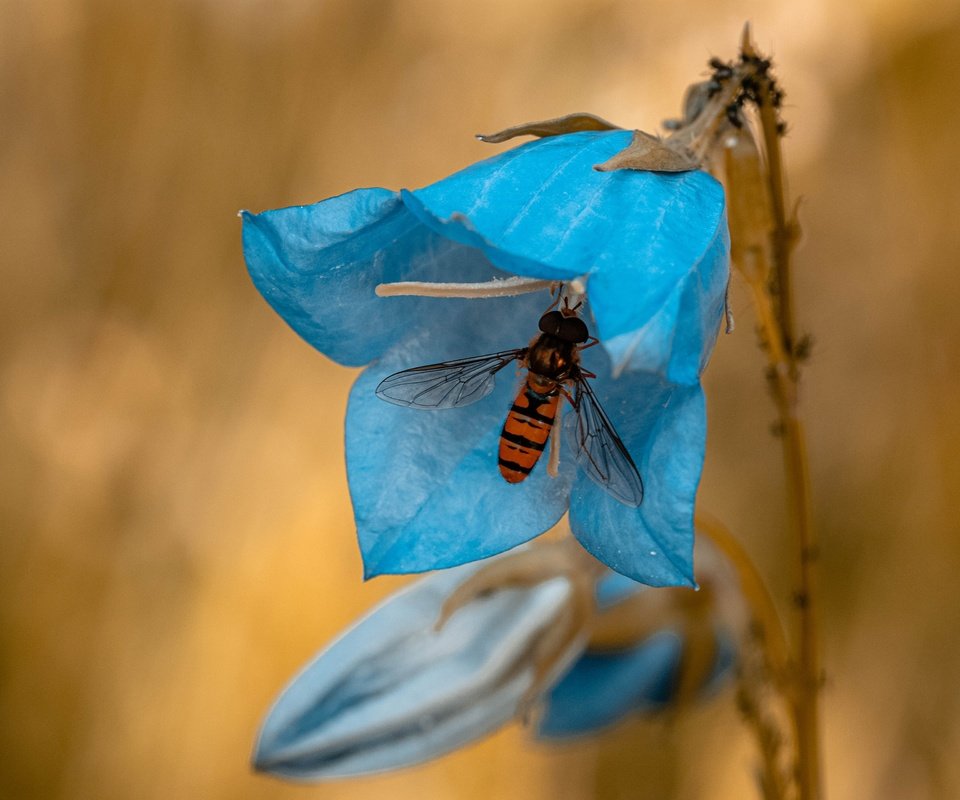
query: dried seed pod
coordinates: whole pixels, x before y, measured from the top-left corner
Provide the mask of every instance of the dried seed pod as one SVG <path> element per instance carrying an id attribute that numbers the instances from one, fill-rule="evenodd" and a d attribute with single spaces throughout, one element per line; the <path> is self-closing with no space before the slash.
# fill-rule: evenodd
<path id="1" fill-rule="evenodd" d="M 749 127 L 745 126 L 730 134 L 724 144 L 724 158 L 727 192 L 728 219 L 731 236 L 731 259 L 747 280 L 753 283 L 766 281 L 769 269 L 769 234 L 772 223 L 768 192 L 760 154 Z"/>

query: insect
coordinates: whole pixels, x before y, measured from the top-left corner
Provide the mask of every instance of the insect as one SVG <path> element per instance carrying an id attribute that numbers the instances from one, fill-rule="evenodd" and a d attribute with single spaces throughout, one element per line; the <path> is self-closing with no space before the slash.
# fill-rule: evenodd
<path id="1" fill-rule="evenodd" d="M 595 482 L 618 500 L 631 507 L 639 506 L 643 496 L 643 484 L 636 466 L 587 380 L 596 376 L 580 367 L 580 351 L 597 343 L 590 335 L 586 324 L 576 313 L 579 303 L 572 309 L 565 304 L 564 310 L 548 310 L 539 320 L 539 333 L 527 347 L 407 369 L 384 378 L 375 391 L 380 398 L 397 405 L 422 409 L 447 409 L 464 407 L 480 400 L 493 391 L 496 374 L 513 361 L 518 361 L 527 372 L 504 423 L 500 438 L 498 459 L 501 475 L 510 483 L 521 483 L 535 467 L 546 446 L 554 427 L 562 398 L 569 402 L 576 414 L 568 418 L 565 426 L 579 464 Z"/>

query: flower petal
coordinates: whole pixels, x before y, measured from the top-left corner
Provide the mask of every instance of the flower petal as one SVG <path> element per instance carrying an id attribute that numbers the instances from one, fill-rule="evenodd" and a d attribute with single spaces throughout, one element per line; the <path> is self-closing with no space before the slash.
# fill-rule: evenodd
<path id="1" fill-rule="evenodd" d="M 683 647 L 682 639 L 673 632 L 665 631 L 648 638 L 639 647 L 620 653 L 588 653 L 582 656 L 547 696 L 545 712 L 539 721 L 537 733 L 541 738 L 563 738 L 595 731 L 613 724 L 637 709 L 662 705 L 665 697 L 669 697 Z"/>
<path id="2" fill-rule="evenodd" d="M 729 277 L 728 266 L 728 240 L 725 224 L 701 263 L 678 280 L 671 293 L 664 299 L 661 307 L 638 328 L 611 337 L 603 342 L 618 374 L 624 371 L 643 371 L 660 373 L 672 382 L 691 385 L 697 382 L 710 357 L 719 332 L 720 322 L 724 314 L 725 292 Z M 607 292 L 616 293 L 616 284 L 604 286 L 608 281 L 605 275 L 599 275 L 591 284 L 591 296 Z"/>
<path id="3" fill-rule="evenodd" d="M 633 133 L 627 131 L 576 133 L 537 140 L 473 165 L 426 188 L 401 194 L 405 204 L 424 224 L 442 236 L 482 250 L 491 262 L 509 273 L 548 279 L 565 279 L 589 273 L 588 291 L 598 330 L 618 372 L 624 369 L 657 370 L 676 383 L 695 383 L 709 355 L 719 329 L 728 274 L 728 242 L 722 186 L 701 170 L 673 175 L 634 171 L 598 172 L 592 168 L 628 145 Z"/>
<path id="4" fill-rule="evenodd" d="M 383 189 L 361 189 L 311 205 L 290 207 L 256 214 L 242 212 L 244 254 L 253 282 L 273 308 L 309 343 L 333 359 L 349 366 L 363 366 L 382 354 L 400 335 L 430 328 L 433 301 L 420 297 L 378 298 L 373 291 L 379 283 L 409 280 L 479 282 L 503 275 L 477 251 L 444 238 L 425 228 L 402 204 L 397 193 Z"/>
<path id="5" fill-rule="evenodd" d="M 564 665 L 583 646 L 581 641 L 563 644 L 549 635 L 571 600 L 573 587 L 561 576 L 527 589 L 503 590 L 460 608 L 439 632 L 432 629 L 447 596 L 479 567 L 472 565 L 431 575 L 388 599 L 317 656 L 283 691 L 265 719 L 253 756 L 256 768 L 297 780 L 337 778 L 372 773 L 415 764 L 451 751 L 492 731 L 513 719 L 537 683 L 535 654 L 540 643 L 548 639 L 569 650 L 556 661 Z"/>
<path id="6" fill-rule="evenodd" d="M 585 653 L 553 688 L 546 699 L 544 712 L 537 725 L 537 736 L 546 739 L 557 739 L 597 732 L 621 720 L 631 713 L 656 711 L 678 701 L 677 694 L 679 673 L 686 644 L 680 635 L 668 629 L 645 639 L 638 647 L 623 652 Z M 719 690 L 732 675 L 736 660 L 735 647 L 728 633 L 717 631 L 716 653 L 711 671 L 699 688 L 698 697 L 708 696 Z"/>
<path id="7" fill-rule="evenodd" d="M 644 481 L 644 500 L 638 508 L 631 508 L 616 500 L 582 473 L 576 479 L 570 501 L 570 521 L 573 534 L 590 553 L 613 569 L 637 581 L 654 586 L 695 585 L 693 574 L 693 508 L 705 453 L 706 423 L 704 398 L 700 386 L 673 385 L 653 375 L 632 373 L 617 380 L 598 379 L 595 390 L 637 466 Z"/>

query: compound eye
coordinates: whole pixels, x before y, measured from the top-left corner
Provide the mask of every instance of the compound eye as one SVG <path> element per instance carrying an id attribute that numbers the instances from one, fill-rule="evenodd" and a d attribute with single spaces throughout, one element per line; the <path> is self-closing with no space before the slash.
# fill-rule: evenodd
<path id="1" fill-rule="evenodd" d="M 542 316 L 539 322 L 539 328 L 544 333 L 555 336 L 559 336 L 564 319 L 562 315 L 559 311 L 550 311 Z"/>
<path id="2" fill-rule="evenodd" d="M 562 319 L 560 328 L 559 337 L 565 341 L 573 343 L 583 343 L 587 341 L 589 337 L 589 333 L 586 325 L 583 320 L 577 317 L 567 317 Z"/>

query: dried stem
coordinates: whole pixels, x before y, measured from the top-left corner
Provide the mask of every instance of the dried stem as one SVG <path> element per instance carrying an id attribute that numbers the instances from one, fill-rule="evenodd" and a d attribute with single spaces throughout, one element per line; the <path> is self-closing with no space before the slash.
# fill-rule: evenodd
<path id="1" fill-rule="evenodd" d="M 698 511 L 696 518 L 697 533 L 707 536 L 727 558 L 736 570 L 742 595 L 749 607 L 753 627 L 765 642 L 765 655 L 768 666 L 776 683 L 782 687 L 787 683 L 790 667 L 790 656 L 781 621 L 771 596 L 760 574 L 742 546 L 728 529 L 718 519 Z"/>
<path id="2" fill-rule="evenodd" d="M 818 603 L 816 567 L 818 548 L 811 512 L 811 495 L 805 435 L 799 408 L 798 392 L 800 371 L 791 290 L 791 255 L 799 233 L 795 220 L 787 215 L 786 191 L 780 141 L 783 131 L 778 112 L 780 93 L 767 68 L 753 76 L 751 91 L 762 132 L 767 200 L 771 216 L 768 264 L 753 264 L 741 271 L 750 287 L 768 361 L 767 377 L 779 417 L 778 431 L 782 442 L 789 515 L 792 522 L 799 563 L 799 589 L 794 598 L 798 621 L 795 647 L 796 675 L 790 697 L 798 748 L 797 777 L 801 800 L 816 800 L 822 796 L 819 732 L 819 691 L 822 682 L 818 626 Z M 740 60 L 770 64 L 760 57 L 745 30 Z"/>
<path id="3" fill-rule="evenodd" d="M 782 739 L 778 726 L 764 710 L 763 698 L 755 690 L 755 682 L 746 678 L 741 674 L 737 694 L 737 705 L 745 721 L 753 731 L 762 760 L 762 769 L 757 772 L 756 778 L 762 797 L 766 800 L 785 800 L 789 795 L 789 780 L 783 773 L 781 762 Z"/>
<path id="4" fill-rule="evenodd" d="M 738 673 L 737 706 L 745 722 L 753 733 L 761 759 L 761 766 L 757 773 L 757 781 L 763 800 L 786 800 L 795 786 L 792 774 L 784 766 L 784 748 L 791 740 L 782 733 L 780 716 L 770 710 L 766 701 L 771 693 L 786 700 L 786 710 L 792 711 L 788 690 L 791 671 L 790 654 L 781 621 L 771 596 L 761 576 L 743 547 L 728 529 L 716 519 L 699 512 L 695 521 L 698 534 L 707 536 L 729 560 L 737 572 L 741 595 L 748 605 L 750 620 L 741 642 L 741 654 Z"/>

